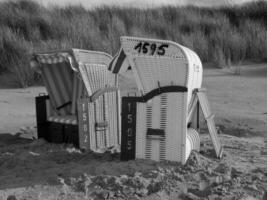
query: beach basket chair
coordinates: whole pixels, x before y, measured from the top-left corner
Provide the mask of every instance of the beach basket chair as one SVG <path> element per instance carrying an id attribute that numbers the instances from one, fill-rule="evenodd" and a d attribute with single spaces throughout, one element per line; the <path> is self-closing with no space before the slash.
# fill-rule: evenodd
<path id="1" fill-rule="evenodd" d="M 43 138 L 50 142 L 63 143 L 61 142 L 72 143 L 79 146 L 78 124 L 77 117 L 77 99 L 85 97 L 85 91 L 83 82 L 78 77 L 74 70 L 73 66 L 75 62 L 72 50 L 67 50 L 65 51 L 57 51 L 34 54 L 31 60 L 31 65 L 34 70 L 41 74 L 42 79 L 46 88 L 48 95 L 41 95 L 36 98 L 36 106 L 37 126 L 38 138 Z"/>
<path id="2" fill-rule="evenodd" d="M 118 127 L 118 114 L 117 107 L 112 105 L 118 102 L 119 94 L 116 85 L 116 76 L 107 70 L 107 66 L 111 59 L 111 56 L 105 53 L 78 49 L 73 49 L 69 50 L 34 54 L 31 63 L 32 67 L 41 74 L 43 80 L 49 96 L 42 95 L 36 98 L 37 123 L 38 137 L 53 142 L 70 142 L 83 149 L 88 149 L 95 150 L 99 142 L 102 146 L 118 145 L 112 142 L 117 141 L 118 132 L 113 131 L 114 127 Z M 103 144 L 102 139 L 94 140 L 90 140 L 95 133 L 99 132 L 98 127 L 103 128 L 102 132 L 110 139 Z M 112 136 L 113 132 L 116 136 L 115 140 Z M 112 92 L 110 86 L 112 85 Z M 106 75 L 111 74 L 111 76 Z"/>
<path id="3" fill-rule="evenodd" d="M 122 97 L 122 120 L 121 159 L 126 160 L 138 158 L 147 159 L 151 159 L 157 161 L 165 160 L 174 161 L 185 163 L 192 150 L 199 150 L 200 146 L 200 140 L 198 132 L 190 126 L 190 122 L 196 103 L 191 103 L 195 89 L 201 88 L 202 78 L 202 65 L 200 59 L 194 52 L 187 48 L 171 41 L 157 40 L 143 38 L 125 37 L 121 37 L 121 49 L 110 64 L 108 69 L 115 73 L 121 74 L 125 73 L 127 66 L 131 66 L 138 89 L 142 95 L 136 96 L 126 96 Z M 192 115 L 188 118 L 189 110 Z"/>

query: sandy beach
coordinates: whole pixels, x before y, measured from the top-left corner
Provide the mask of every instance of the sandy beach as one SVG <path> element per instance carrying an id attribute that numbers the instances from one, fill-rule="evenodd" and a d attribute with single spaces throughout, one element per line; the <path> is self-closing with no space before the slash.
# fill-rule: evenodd
<path id="1" fill-rule="evenodd" d="M 159 163 L 145 160 L 139 160 L 124 162 L 119 161 L 119 155 L 107 153 L 103 154 L 97 154 L 90 152 L 81 152 L 70 145 L 58 144 L 50 144 L 42 140 L 30 140 L 19 138 L 17 134 L 21 127 L 35 127 L 35 112 L 34 97 L 40 93 L 45 93 L 45 87 L 33 87 L 25 89 L 0 89 L 0 96 L 0 199 L 4 200 L 10 195 L 15 195 L 17 199 L 105 199 L 169 199 L 261 199 L 267 187 L 267 83 L 267 64 L 248 66 L 241 67 L 241 75 L 234 75 L 232 69 L 223 69 L 208 68 L 204 69 L 204 79 L 203 86 L 207 88 L 209 100 L 216 117 L 216 122 L 225 151 L 222 159 L 218 160 L 214 158 L 211 144 L 206 127 L 202 127 L 201 136 L 202 144 L 200 153 L 193 153 L 184 167 L 177 163 L 163 162 Z"/>

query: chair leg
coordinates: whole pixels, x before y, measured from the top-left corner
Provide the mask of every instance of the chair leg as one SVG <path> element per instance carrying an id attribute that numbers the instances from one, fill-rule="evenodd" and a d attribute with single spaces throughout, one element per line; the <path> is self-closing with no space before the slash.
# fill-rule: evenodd
<path id="1" fill-rule="evenodd" d="M 37 96 L 35 99 L 36 108 L 36 112 L 37 130 L 38 138 L 42 138 L 47 139 L 48 127 L 47 115 L 46 104 L 46 100 L 49 99 L 49 96 L 45 95 L 43 96 Z"/>
<path id="2" fill-rule="evenodd" d="M 78 126 L 76 125 L 69 124 L 65 124 L 64 127 L 64 142 L 66 143 L 70 143 L 77 147 L 79 147 L 79 141 Z"/>

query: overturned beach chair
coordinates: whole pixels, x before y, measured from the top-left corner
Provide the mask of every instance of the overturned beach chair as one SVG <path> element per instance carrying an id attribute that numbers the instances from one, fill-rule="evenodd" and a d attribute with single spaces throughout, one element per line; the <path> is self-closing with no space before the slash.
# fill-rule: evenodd
<path id="1" fill-rule="evenodd" d="M 116 86 L 117 82 L 116 76 L 107 70 L 107 66 L 111 59 L 111 56 L 105 53 L 75 49 L 65 51 L 59 51 L 34 54 L 31 63 L 32 67 L 41 74 L 46 88 L 49 95 L 42 95 L 36 98 L 37 129 L 39 138 L 44 138 L 50 142 L 63 143 L 73 143 L 77 146 L 83 149 L 87 149 L 96 150 L 96 148 L 114 146 L 118 144 L 119 128 L 118 106 L 114 107 L 115 103 L 119 104 L 119 93 Z M 94 140 L 89 138 L 98 138 Z"/>
<path id="2" fill-rule="evenodd" d="M 202 65 L 200 59 L 194 52 L 189 49 L 171 41 L 155 40 L 143 38 L 121 37 L 121 48 L 119 52 L 113 59 L 108 68 L 114 73 L 124 74 L 131 65 L 138 89 L 142 95 L 136 96 L 127 96 L 122 98 L 122 123 L 121 160 L 128 160 L 137 158 L 148 159 L 159 161 L 163 160 L 176 161 L 185 163 L 189 155 L 192 150 L 199 150 L 200 146 L 200 140 L 198 132 L 194 129 L 190 127 L 192 116 L 198 104 L 196 103 L 195 92 L 201 88 L 202 78 Z M 215 149 L 218 157 L 221 157 L 222 148 L 217 136 L 216 130 L 213 125 L 211 134 L 215 145 Z M 201 100 L 201 106 L 205 104 Z"/>

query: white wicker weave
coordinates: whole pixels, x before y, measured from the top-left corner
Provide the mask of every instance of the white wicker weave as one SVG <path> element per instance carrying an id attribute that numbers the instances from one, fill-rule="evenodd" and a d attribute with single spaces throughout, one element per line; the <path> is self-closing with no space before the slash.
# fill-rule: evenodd
<path id="1" fill-rule="evenodd" d="M 190 128 L 187 130 L 186 141 L 186 150 L 185 155 L 186 159 L 188 158 L 192 150 L 194 150 L 199 151 L 200 149 L 200 138 L 198 132 L 194 129 Z"/>
<path id="2" fill-rule="evenodd" d="M 185 47 L 176 43 L 169 41 L 142 38 L 128 37 L 121 37 L 121 47 L 118 53 L 112 60 L 108 69 L 114 73 L 127 75 L 127 66 L 131 66 L 134 78 L 137 86 L 141 94 L 141 97 L 125 97 L 123 101 L 123 108 L 126 104 L 133 108 L 137 103 L 136 114 L 136 120 L 134 123 L 124 120 L 123 129 L 122 159 L 146 158 L 158 161 L 163 160 L 179 161 L 185 163 L 189 155 L 192 150 L 199 150 L 200 146 L 200 139 L 196 130 L 187 127 L 192 121 L 192 117 L 199 102 L 207 122 L 212 141 L 218 158 L 221 157 L 223 149 L 218 138 L 216 129 L 205 93 L 199 93 L 202 82 L 202 75 L 203 71 L 201 62 L 197 54 Z M 132 111 L 125 111 L 122 115 L 127 117 L 133 115 Z M 128 130 L 135 131 L 134 136 L 128 134 Z M 135 144 L 135 148 L 132 148 L 131 144 Z"/>
<path id="3" fill-rule="evenodd" d="M 95 152 L 98 148 L 105 148 L 113 146 L 116 146 L 120 144 L 120 102 L 119 97 L 120 95 L 118 90 L 114 91 L 114 90 L 109 91 L 109 88 L 118 88 L 118 83 L 117 76 L 106 69 L 112 57 L 104 53 L 97 52 L 87 52 L 89 55 L 87 59 L 84 55 L 85 51 L 79 52 L 76 49 L 75 54 L 79 64 L 77 68 L 86 88 L 88 96 L 91 98 L 91 102 L 87 102 L 89 122 L 88 126 L 89 130 L 90 145 L 86 148 L 89 148 Z M 100 96 L 96 95 L 98 93 L 106 89 Z M 105 127 L 97 126 L 100 124 L 106 124 Z M 95 100 L 93 97 L 94 95 L 98 96 Z M 88 59 L 91 55 L 92 60 Z"/>
<path id="4" fill-rule="evenodd" d="M 199 58 L 196 53 L 189 49 L 183 46 L 178 44 L 171 41 L 159 40 L 143 38 L 125 37 L 121 37 L 121 44 L 124 51 L 127 57 L 127 60 L 132 67 L 135 72 L 136 70 L 136 80 L 141 82 L 138 85 L 140 90 L 146 93 L 156 88 L 160 85 L 161 87 L 169 85 L 175 85 L 186 86 L 188 89 L 188 105 L 191 99 L 192 91 L 196 88 L 201 88 L 202 80 L 202 72 L 203 74 L 202 64 Z M 164 44 L 169 46 L 165 50 L 165 55 L 156 55 L 158 54 L 151 55 L 151 53 L 139 53 L 134 49 L 140 42 L 143 43 L 155 44 L 158 47 Z"/>
<path id="5" fill-rule="evenodd" d="M 186 130 L 187 129 L 185 116 L 186 112 L 186 100 L 187 96 L 182 93 L 166 93 L 155 97 L 146 103 L 138 103 L 137 108 L 136 136 L 136 158 L 144 158 L 159 161 L 165 160 L 185 162 L 185 150 L 182 148 L 185 146 Z M 147 136 L 147 128 L 160 129 L 165 131 L 164 136 Z"/>
<path id="6" fill-rule="evenodd" d="M 187 119 L 188 111 L 192 112 L 189 108 L 193 90 L 201 87 L 202 79 L 202 65 L 199 58 L 194 52 L 183 46 L 170 41 L 156 40 L 144 38 L 125 37 L 121 37 L 121 55 L 112 60 L 119 62 L 125 56 L 125 61 L 131 66 L 138 89 L 141 91 L 142 95 L 146 95 L 152 91 L 159 90 L 164 87 L 173 86 L 179 86 L 187 88 L 187 92 L 167 92 L 154 97 L 146 102 L 137 102 L 136 130 L 136 138 L 135 157 L 150 159 L 158 161 L 164 160 L 177 161 L 184 163 L 192 150 L 199 150 L 199 146 L 200 140 L 196 131 L 191 129 L 187 130 L 188 118 Z M 125 73 L 125 67 L 120 71 L 117 64 L 112 63 L 114 67 L 110 66 L 110 70 L 120 73 Z"/>
<path id="7" fill-rule="evenodd" d="M 78 49 L 72 49 L 73 51 L 73 53 L 77 62 L 92 64 L 108 65 L 112 57 L 108 54 L 103 52 L 93 51 Z"/>

